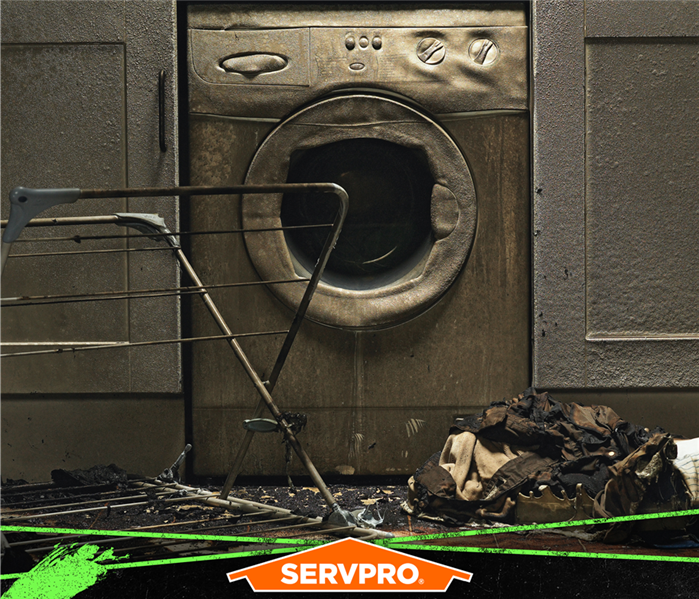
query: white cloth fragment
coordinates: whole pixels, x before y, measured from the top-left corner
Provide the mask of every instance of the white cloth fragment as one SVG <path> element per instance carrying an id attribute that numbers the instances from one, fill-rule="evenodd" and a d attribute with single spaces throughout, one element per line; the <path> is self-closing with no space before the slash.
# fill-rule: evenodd
<path id="1" fill-rule="evenodd" d="M 691 507 L 699 507 L 699 438 L 684 440 L 675 440 L 675 444 L 677 448 L 677 456 L 673 461 L 674 466 L 680 471 L 684 478 L 691 496 Z"/>

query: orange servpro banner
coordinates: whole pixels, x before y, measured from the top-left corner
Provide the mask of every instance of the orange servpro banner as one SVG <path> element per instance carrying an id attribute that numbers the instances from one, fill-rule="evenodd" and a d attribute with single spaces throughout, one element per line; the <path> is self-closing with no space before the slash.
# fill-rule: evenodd
<path id="1" fill-rule="evenodd" d="M 230 583 L 246 578 L 254 591 L 300 591 L 305 592 L 326 591 L 445 591 L 454 579 L 470 582 L 472 578 L 471 573 L 405 554 L 394 550 L 351 538 L 347 538 L 227 574 Z"/>

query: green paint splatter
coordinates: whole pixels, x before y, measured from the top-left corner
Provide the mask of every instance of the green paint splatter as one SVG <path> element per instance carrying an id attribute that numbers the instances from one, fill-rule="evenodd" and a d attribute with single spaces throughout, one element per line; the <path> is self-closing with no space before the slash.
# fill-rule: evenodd
<path id="1" fill-rule="evenodd" d="M 68 547 L 56 546 L 55 550 L 28 572 L 22 575 L 3 596 L 7 599 L 70 599 L 82 591 L 93 585 L 104 577 L 108 570 L 108 566 L 99 563 L 106 560 L 114 560 L 113 550 L 109 549 L 98 555 L 99 547 L 92 545 L 82 545 L 76 549 L 74 544 Z"/>

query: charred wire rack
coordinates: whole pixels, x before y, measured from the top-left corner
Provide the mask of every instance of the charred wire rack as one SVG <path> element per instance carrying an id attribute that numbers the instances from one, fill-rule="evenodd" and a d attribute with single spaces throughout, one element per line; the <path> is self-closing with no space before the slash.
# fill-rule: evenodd
<path id="1" fill-rule="evenodd" d="M 219 498 L 219 492 L 151 478 L 126 478 L 125 473 L 102 467 L 101 478 L 92 484 L 77 480 L 71 485 L 71 473 L 54 470 L 54 478 L 61 482 L 6 485 L 3 491 L 1 515 L 3 531 L 7 541 L 6 548 L 16 563 L 4 562 L 11 572 L 26 569 L 54 550 L 57 544 L 74 546 L 97 545 L 102 551 L 111 548 L 115 560 L 128 556 L 129 563 L 198 555 L 222 555 L 244 551 L 260 551 L 284 547 L 291 549 L 326 542 L 338 536 L 350 535 L 368 539 L 386 536 L 378 531 L 333 524 L 307 510 L 292 510 L 240 497 Z M 306 489 L 299 489 L 297 493 L 312 493 Z"/>
<path id="2" fill-rule="evenodd" d="M 31 505 L 15 505 L 3 508 L 3 526 L 29 522 L 40 516 L 43 522 L 54 515 L 68 516 L 72 511 L 103 513 L 130 507 L 143 507 L 154 501 L 161 503 L 201 502 L 228 511 L 224 518 L 251 519 L 255 520 L 226 524 L 232 528 L 258 526 L 260 517 L 268 524 L 276 523 L 272 530 L 287 530 L 291 527 L 303 527 L 359 537 L 392 536 L 371 529 L 376 521 L 370 514 L 354 514 L 340 507 L 296 437 L 297 423 L 277 407 L 271 395 L 339 235 L 349 207 L 349 199 L 344 189 L 333 183 L 271 184 L 216 187 L 139 188 L 111 190 L 41 189 L 16 188 L 10 193 L 11 211 L 2 240 L 2 265 L 4 269 L 12 245 L 26 226 L 92 225 L 110 223 L 135 229 L 139 235 L 166 242 L 182 269 L 191 280 L 193 285 L 168 289 L 143 289 L 118 292 L 98 292 L 80 295 L 50 295 L 2 299 L 3 307 L 41 304 L 194 294 L 200 296 L 222 334 L 218 336 L 186 338 L 21 352 L 2 355 L 3 360 L 31 355 L 173 343 L 181 343 L 225 339 L 258 392 L 260 400 L 250 422 L 258 421 L 266 408 L 270 411 L 288 447 L 295 451 L 331 512 L 326 518 L 301 516 L 284 510 L 229 496 L 255 431 L 263 429 L 248 425 L 223 489 L 216 493 L 179 484 L 176 472 L 190 446 L 188 446 L 172 467 L 156 478 L 128 482 L 128 490 L 98 491 L 108 496 L 82 497 L 80 502 L 58 503 L 46 508 L 42 496 L 28 500 Z M 228 325 L 209 294 L 209 288 L 237 286 L 241 283 L 205 286 L 180 246 L 178 236 L 210 232 L 171 232 L 158 215 L 126 213 L 98 216 L 55 218 L 34 218 L 48 208 L 82 199 L 141 197 L 281 193 L 304 191 L 335 195 L 340 202 L 334 222 L 326 225 L 330 230 L 311 277 L 280 281 L 254 281 L 242 285 L 262 285 L 306 282 L 307 286 L 288 330 L 235 334 Z M 263 382 L 236 339 L 253 335 L 286 335 L 268 379 Z M 238 229 L 214 233 L 247 233 L 261 229 Z M 50 241 L 76 240 L 53 237 Z"/>

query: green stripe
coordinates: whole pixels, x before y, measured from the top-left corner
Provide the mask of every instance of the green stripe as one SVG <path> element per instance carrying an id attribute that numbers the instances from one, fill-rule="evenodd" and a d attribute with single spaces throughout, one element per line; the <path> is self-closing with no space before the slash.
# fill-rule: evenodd
<path id="1" fill-rule="evenodd" d="M 69 534 L 84 535 L 130 537 L 208 541 L 241 542 L 273 544 L 271 543 L 306 545 L 316 545 L 320 543 L 316 540 L 252 537 L 232 536 L 225 536 L 167 533 L 103 530 L 86 530 L 62 528 L 29 527 L 21 526 L 2 526 L 2 532 L 28 532 L 52 534 Z"/>
<path id="2" fill-rule="evenodd" d="M 216 560 L 261 556 L 262 555 L 274 555 L 299 552 L 307 548 L 305 547 L 294 547 L 241 552 L 233 552 L 222 554 L 207 555 L 146 561 L 108 564 L 102 566 L 107 569 L 117 569 L 165 565 Z M 0 580 L 14 579 L 23 575 L 21 574 L 1 574 Z"/>
<path id="3" fill-rule="evenodd" d="M 699 563 L 699 558 L 691 557 L 644 555 L 640 554 L 624 554 L 552 551 L 496 548 L 468 547 L 426 546 L 400 543 L 390 545 L 390 549 L 401 549 L 425 551 L 442 551 L 476 553 L 484 553 L 518 555 L 527 555 L 561 557 L 572 557 L 633 560 Z"/>
<path id="4" fill-rule="evenodd" d="M 179 563 L 185 563 L 225 559 L 250 557 L 294 553 L 305 550 L 307 547 L 295 547 L 291 548 L 283 548 L 242 552 L 210 555 L 196 556 L 137 562 L 107 564 L 106 567 L 110 569 L 117 569 L 176 564 Z"/>
<path id="5" fill-rule="evenodd" d="M 472 530 L 447 533 L 441 533 L 430 535 L 417 535 L 401 537 L 394 540 L 390 539 L 376 540 L 377 544 L 393 547 L 395 543 L 402 543 L 407 541 L 445 539 L 490 534 L 495 534 L 536 530 L 552 529 L 576 526 L 585 526 L 614 523 L 675 517 L 682 517 L 699 515 L 699 509 L 694 509 L 685 511 L 644 514 L 606 518 L 602 518 L 583 520 L 525 525 Z"/>

